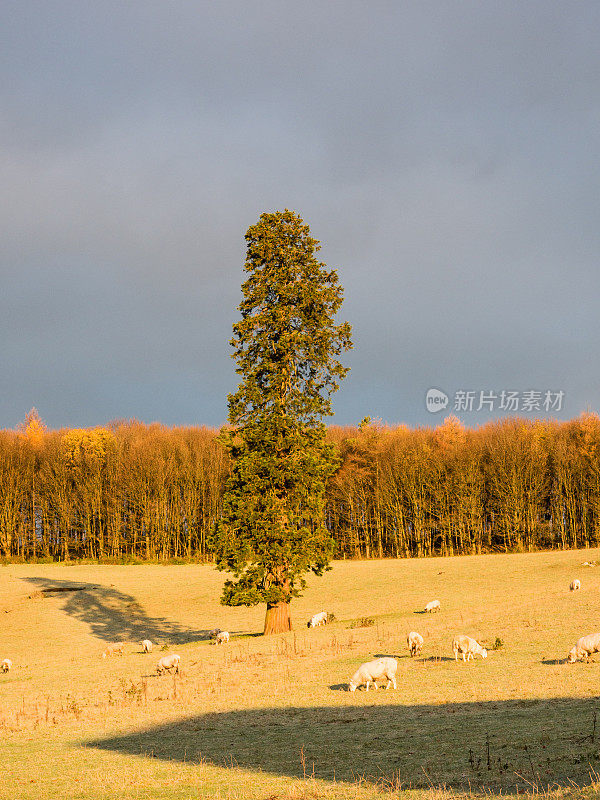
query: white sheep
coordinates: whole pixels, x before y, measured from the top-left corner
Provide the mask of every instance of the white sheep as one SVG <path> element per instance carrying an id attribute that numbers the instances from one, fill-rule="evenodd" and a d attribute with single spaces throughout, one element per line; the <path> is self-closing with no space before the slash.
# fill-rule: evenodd
<path id="1" fill-rule="evenodd" d="M 584 660 L 588 661 L 593 653 L 600 651 L 600 633 L 593 633 L 579 638 L 576 644 L 569 652 L 567 659 L 568 663 L 573 663 L 578 660 Z"/>
<path id="2" fill-rule="evenodd" d="M 376 690 L 377 686 L 376 681 L 384 678 L 388 681 L 386 687 L 388 689 L 391 683 L 396 690 L 396 675 L 398 664 L 397 659 L 390 657 L 382 657 L 369 662 L 363 663 L 354 674 L 350 680 L 349 685 L 349 691 L 354 692 L 359 685 L 365 683 L 367 692 L 372 682 Z"/>
<path id="3" fill-rule="evenodd" d="M 576 591 L 581 589 L 581 584 L 579 579 L 573 579 L 569 587 L 570 591 Z"/>
<path id="4" fill-rule="evenodd" d="M 475 639 L 465 635 L 457 635 L 453 641 L 453 651 L 456 661 L 458 661 L 458 656 L 461 652 L 463 661 L 472 659 L 475 654 L 480 654 L 483 659 L 487 658 L 487 650 L 480 645 Z"/>
<path id="5" fill-rule="evenodd" d="M 160 675 L 164 672 L 169 671 L 170 673 L 173 669 L 177 675 L 179 671 L 180 656 L 177 654 L 173 654 L 171 655 L 164 656 L 158 661 L 156 669 L 158 675 Z"/>
<path id="6" fill-rule="evenodd" d="M 308 628 L 313 628 L 327 623 L 328 615 L 327 611 L 322 611 L 312 616 L 307 625 Z"/>
<path id="7" fill-rule="evenodd" d="M 142 649 L 144 653 L 148 653 L 152 652 L 153 644 L 150 640 L 146 639 L 141 641 L 141 643 Z"/>
<path id="8" fill-rule="evenodd" d="M 108 656 L 112 656 L 118 654 L 122 656 L 123 652 L 124 643 L 114 643 L 108 645 L 105 649 L 102 654 L 102 658 L 106 658 Z"/>
<path id="9" fill-rule="evenodd" d="M 424 640 L 422 635 L 414 631 L 412 631 L 407 634 L 407 644 L 409 651 L 411 657 L 418 655 L 422 648 Z"/>
<path id="10" fill-rule="evenodd" d="M 221 644 L 228 643 L 230 639 L 230 635 L 228 631 L 221 631 L 217 634 L 215 642 L 217 645 Z"/>
<path id="11" fill-rule="evenodd" d="M 424 610 L 427 613 L 431 613 L 439 611 L 441 609 L 441 605 L 439 600 L 431 600 L 426 606 Z"/>
<path id="12" fill-rule="evenodd" d="M 12 662 L 10 659 L 6 658 L 1 662 L 0 667 L 1 671 L 5 673 L 10 671 L 12 667 Z"/>

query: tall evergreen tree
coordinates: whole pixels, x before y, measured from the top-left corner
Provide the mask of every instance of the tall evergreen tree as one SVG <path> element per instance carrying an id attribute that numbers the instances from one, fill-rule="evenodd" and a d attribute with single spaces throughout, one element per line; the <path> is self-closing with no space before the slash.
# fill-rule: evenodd
<path id="1" fill-rule="evenodd" d="M 244 269 L 250 275 L 242 285 L 241 320 L 234 325 L 232 342 L 238 372 L 243 378 L 236 392 L 228 396 L 230 430 L 222 437 L 233 461 L 224 496 L 222 517 L 215 530 L 215 552 L 218 568 L 232 572 L 235 579 L 225 582 L 222 601 L 225 605 L 267 604 L 264 634 L 279 632 L 291 629 L 290 602 L 305 586 L 305 572 L 324 573 L 333 553 L 334 543 L 324 523 L 324 499 L 326 482 L 338 464 L 334 448 L 325 442 L 323 416 L 332 414 L 330 397 L 348 370 L 337 358 L 352 346 L 350 324 L 334 324 L 334 317 L 341 305 L 343 293 L 336 274 L 315 258 L 320 244 L 310 236 L 309 229 L 293 211 L 262 213 L 259 222 L 246 231 L 247 255 Z"/>

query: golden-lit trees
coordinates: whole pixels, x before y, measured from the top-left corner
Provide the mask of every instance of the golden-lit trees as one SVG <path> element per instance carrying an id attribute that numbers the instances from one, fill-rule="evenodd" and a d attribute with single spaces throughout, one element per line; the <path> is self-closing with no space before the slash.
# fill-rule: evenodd
<path id="1" fill-rule="evenodd" d="M 600 418 L 593 413 L 565 422 L 504 419 L 470 430 L 451 416 L 435 428 L 388 427 L 366 419 L 357 427 L 329 427 L 326 438 L 340 453 L 340 466 L 328 482 L 325 500 L 326 524 L 335 542 L 337 558 L 370 558 L 594 546 L 600 545 Z M 4 559 L 212 559 L 208 537 L 220 514 L 223 491 L 229 468 L 228 454 L 217 439 L 218 431 L 203 427 L 170 428 L 130 421 L 99 428 L 51 431 L 33 409 L 16 431 L 0 430 L 0 556 Z"/>
<path id="2" fill-rule="evenodd" d="M 435 429 L 382 428 L 334 429 L 329 430 L 343 456 L 343 464 L 331 481 L 328 496 L 328 514 L 340 555 L 347 557 L 406 556 L 463 553 L 591 544 L 597 540 L 598 509 L 593 506 L 600 501 L 600 447 L 595 449 L 595 441 L 600 441 L 598 417 L 566 423 L 506 419 L 472 430 L 465 428 L 456 417 L 449 417 Z"/>
<path id="3" fill-rule="evenodd" d="M 114 459 L 116 452 L 116 443 L 114 435 L 103 427 L 94 429 L 74 429 L 65 433 L 61 438 L 62 458 L 75 507 L 72 512 L 72 519 L 78 521 L 83 534 L 82 545 L 88 557 L 103 559 L 106 555 L 106 543 L 108 539 L 108 531 L 109 519 L 106 506 L 106 475 L 109 462 Z"/>
<path id="4" fill-rule="evenodd" d="M 552 490 L 550 499 L 554 524 L 560 535 L 560 547 L 595 546 L 600 543 L 600 420 L 597 415 L 588 413 L 568 422 L 557 425 L 553 431 L 553 446 L 551 450 L 552 472 Z"/>
<path id="5" fill-rule="evenodd" d="M 0 431 L 0 547 L 3 558 L 8 558 L 21 555 L 22 551 L 23 527 L 23 518 L 22 511 L 26 502 L 26 489 L 24 480 L 25 466 L 23 459 L 24 452 L 20 445 L 18 435 L 12 431 Z"/>
<path id="6" fill-rule="evenodd" d="M 174 432 L 179 445 L 180 471 L 180 487 L 176 498 L 182 523 L 181 557 L 191 558 L 198 553 L 207 554 L 207 541 L 215 521 L 219 515 L 223 490 L 229 467 L 228 457 L 224 449 L 216 439 L 215 432 L 209 428 L 177 428 Z"/>
<path id="7" fill-rule="evenodd" d="M 46 427 L 34 406 L 26 416 L 25 422 L 19 426 L 19 433 L 24 455 L 25 478 L 24 493 L 27 499 L 22 508 L 22 513 L 29 523 L 23 532 L 23 538 L 27 539 L 29 533 L 29 547 L 34 558 L 42 551 L 43 555 L 47 555 L 47 542 L 42 526 L 38 505 L 37 488 L 36 484 L 41 462 L 45 441 Z"/>
<path id="8" fill-rule="evenodd" d="M 337 440 L 338 448 L 341 458 L 341 465 L 330 481 L 330 499 L 328 516 L 333 515 L 336 520 L 337 546 L 344 554 L 353 557 L 370 557 L 372 549 L 373 501 L 376 491 L 378 431 L 369 425 L 369 420 L 365 418 L 356 432 L 346 429 Z M 377 551 L 376 555 L 383 555 Z"/>
<path id="9" fill-rule="evenodd" d="M 88 558 L 95 559 L 129 559 L 208 558 L 207 537 L 218 515 L 228 463 L 227 455 L 216 439 L 218 432 L 207 428 L 168 428 L 156 424 L 147 426 L 135 421 L 115 423 L 106 428 L 48 431 L 33 410 L 18 431 L 0 431 L 0 554 L 6 558 L 32 559 L 42 557 L 58 559 Z"/>
<path id="10" fill-rule="evenodd" d="M 386 525 L 386 539 L 388 546 L 383 554 L 398 557 L 407 557 L 411 555 L 411 538 L 410 517 L 404 483 L 400 476 L 404 474 L 405 466 L 405 460 L 412 432 L 406 426 L 400 426 L 392 431 L 388 431 L 382 443 L 378 475 L 379 479 L 379 503 L 381 507 L 381 513 Z"/>
<path id="11" fill-rule="evenodd" d="M 536 530 L 543 521 L 549 479 L 548 464 L 548 427 L 542 422 L 516 419 L 488 425 L 485 460 L 485 471 L 488 490 L 488 503 L 496 538 L 501 537 L 502 547 L 505 551 L 532 549 L 536 546 Z"/>

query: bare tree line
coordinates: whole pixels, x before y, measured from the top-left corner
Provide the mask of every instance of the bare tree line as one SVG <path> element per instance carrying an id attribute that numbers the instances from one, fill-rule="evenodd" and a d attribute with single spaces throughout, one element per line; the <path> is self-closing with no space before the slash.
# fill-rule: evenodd
<path id="1" fill-rule="evenodd" d="M 327 489 L 327 523 L 337 543 L 337 557 L 370 558 L 440 555 L 593 546 L 600 544 L 600 417 L 587 413 L 571 421 L 505 419 L 468 430 L 453 416 L 435 428 L 388 427 L 366 422 L 357 427 L 329 427 L 327 436 L 339 448 L 340 464 Z M 218 515 L 229 461 L 215 429 L 203 427 L 169 427 L 132 421 L 91 429 L 47 430 L 33 410 L 19 430 L 0 430 L 0 554 L 4 559 L 211 560 L 211 535 Z"/>

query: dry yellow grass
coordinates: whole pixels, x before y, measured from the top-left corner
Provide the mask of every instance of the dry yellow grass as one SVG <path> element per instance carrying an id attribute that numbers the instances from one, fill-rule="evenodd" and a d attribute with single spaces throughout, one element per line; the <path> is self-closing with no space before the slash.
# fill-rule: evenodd
<path id="1" fill-rule="evenodd" d="M 11 657 L 14 670 L 0 677 L 0 798 L 121 798 L 290 798 L 344 798 L 369 799 L 406 790 L 435 800 L 468 793 L 554 790 L 558 796 L 595 794 L 594 769 L 600 764 L 600 663 L 565 665 L 565 654 L 580 635 L 599 630 L 600 568 L 580 566 L 600 555 L 589 551 L 397 561 L 339 562 L 322 579 L 312 578 L 305 596 L 293 604 L 294 633 L 266 638 L 254 635 L 262 629 L 264 609 L 224 608 L 218 602 L 223 576 L 207 566 L 8 565 L 0 568 L 0 658 Z M 380 654 L 398 657 L 398 691 L 346 692 L 347 680 L 358 664 Z M 490 647 L 500 638 L 504 646 L 467 664 L 453 662 L 451 637 L 463 631 Z M 155 661 L 167 651 L 181 654 L 182 675 L 155 677 Z M 421 657 L 409 659 L 405 639 L 408 630 L 419 630 L 426 639 Z M 322 608 L 336 613 L 336 623 L 308 631 L 305 620 Z M 205 637 L 216 625 L 233 633 L 231 644 L 215 648 Z M 126 641 L 124 656 L 100 657 L 108 642 Z M 441 599 L 442 612 L 431 615 L 420 613 L 429 599 Z M 144 656 L 140 642 L 145 637 L 155 642 L 154 653 Z M 367 615 L 376 621 L 371 627 L 350 627 Z M 581 578 L 581 592 L 568 592 L 572 577 Z"/>

